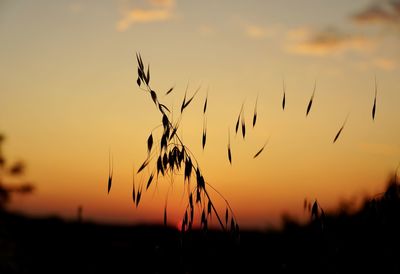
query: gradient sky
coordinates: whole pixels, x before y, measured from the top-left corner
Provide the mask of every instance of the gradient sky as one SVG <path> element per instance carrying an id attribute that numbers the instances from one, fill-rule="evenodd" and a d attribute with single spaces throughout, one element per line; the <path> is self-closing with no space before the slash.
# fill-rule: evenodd
<path id="1" fill-rule="evenodd" d="M 146 157 L 146 141 L 150 131 L 162 121 L 149 96 L 138 90 L 135 52 L 140 52 L 146 64 L 151 63 L 152 87 L 161 94 L 175 85 L 174 92 L 160 99 L 178 113 L 187 83 L 191 94 L 201 84 L 201 89 L 182 120 L 180 133 L 197 158 L 207 181 L 219 190 L 231 204 L 242 227 L 264 228 L 278 223 L 283 213 L 304 219 L 303 198 L 317 199 L 325 209 L 335 209 L 342 200 L 357 200 L 365 195 L 378 193 L 383 190 L 388 177 L 400 162 L 400 2 L 380 0 L 227 1 L 159 0 L 127 1 L 62 1 L 40 0 L 35 1 L 1 0 L 0 8 L 0 131 L 8 137 L 3 150 L 9 160 L 23 159 L 29 166 L 24 178 L 35 183 L 37 190 L 31 197 L 15 198 L 10 208 L 34 214 L 54 214 L 75 218 L 78 205 L 83 205 L 85 218 L 109 222 L 161 222 L 167 191 L 170 224 L 176 224 L 183 213 L 182 182 L 177 178 L 172 190 L 160 181 L 158 190 L 151 188 L 145 195 L 139 208 L 135 210 L 131 198 L 132 166 L 139 167 Z M 258 95 L 258 121 L 254 130 L 249 128 L 245 141 L 232 132 L 243 100 L 246 120 L 250 126 L 255 101 Z M 208 87 L 209 91 L 207 119 L 207 145 L 204 153 L 201 148 L 202 107 Z M 110 149 L 114 160 L 114 181 L 111 193 L 107 196 L 108 158 Z M 378 87 L 377 110 L 374 122 L 371 117 L 375 75 Z M 231 131 L 233 166 L 229 165 L 226 148 L 228 127 Z M 307 119 L 304 113 L 316 80 L 316 90 L 313 107 Z M 348 114 L 348 121 L 338 141 L 333 145 L 332 140 Z M 281 108 L 283 78 L 286 84 L 286 110 Z M 268 138 L 269 142 L 261 155 L 253 160 L 254 154 Z"/>

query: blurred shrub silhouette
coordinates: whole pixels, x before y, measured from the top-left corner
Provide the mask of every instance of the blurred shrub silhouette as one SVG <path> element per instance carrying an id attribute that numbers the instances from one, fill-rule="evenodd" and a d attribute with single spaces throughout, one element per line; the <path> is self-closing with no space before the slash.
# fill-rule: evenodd
<path id="1" fill-rule="evenodd" d="M 7 165 L 7 161 L 3 154 L 2 150 L 2 146 L 5 139 L 4 135 L 0 134 L 0 210 L 4 210 L 7 203 L 10 202 L 12 194 L 16 193 L 17 194 L 28 194 L 33 193 L 34 187 L 31 183 L 25 182 L 18 183 L 16 184 L 7 182 L 7 179 L 16 178 L 20 178 L 24 174 L 25 170 L 25 164 L 21 161 L 17 161 L 9 166 Z"/>

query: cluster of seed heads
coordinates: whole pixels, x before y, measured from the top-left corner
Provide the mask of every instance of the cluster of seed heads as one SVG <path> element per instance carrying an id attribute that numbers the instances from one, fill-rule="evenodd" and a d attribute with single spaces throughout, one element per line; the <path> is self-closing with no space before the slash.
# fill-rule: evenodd
<path id="1" fill-rule="evenodd" d="M 132 197 L 135 206 L 139 206 L 145 184 L 145 192 L 151 187 L 153 182 L 157 185 L 159 178 L 170 178 L 173 185 L 173 177 L 183 174 L 184 189 L 187 194 L 187 204 L 182 219 L 181 231 L 184 232 L 192 229 L 195 222 L 195 210 L 200 217 L 198 223 L 203 230 L 208 230 L 211 219 L 214 215 L 222 229 L 226 231 L 231 231 L 233 235 L 239 236 L 239 226 L 232 210 L 227 200 L 211 185 L 206 181 L 196 159 L 190 150 L 183 142 L 178 133 L 181 117 L 185 110 L 192 102 L 200 88 L 195 91 L 192 96 L 188 96 L 187 88 L 180 109 L 180 117 L 174 122 L 170 109 L 160 101 L 158 94 L 150 85 L 150 66 L 145 67 L 140 54 L 136 54 L 138 66 L 138 71 L 137 84 L 141 90 L 148 94 L 159 112 L 161 116 L 161 125 L 154 129 L 162 128 L 160 138 L 157 138 L 155 130 L 152 131 L 147 139 L 147 157 L 138 169 L 133 175 L 138 174 L 147 170 L 150 172 L 146 183 L 140 182 L 137 187 L 133 178 Z M 209 191 L 210 189 L 220 197 L 225 203 L 225 222 L 221 217 L 222 213 L 215 207 Z M 206 116 L 208 97 L 208 92 L 203 107 L 204 120 L 203 124 L 202 147 L 205 148 L 206 142 Z M 112 182 L 112 168 L 110 168 L 109 175 L 108 191 L 110 191 Z M 164 224 L 167 225 L 167 202 L 164 208 Z M 165 96 L 171 94 L 175 87 L 172 87 L 165 92 Z"/>

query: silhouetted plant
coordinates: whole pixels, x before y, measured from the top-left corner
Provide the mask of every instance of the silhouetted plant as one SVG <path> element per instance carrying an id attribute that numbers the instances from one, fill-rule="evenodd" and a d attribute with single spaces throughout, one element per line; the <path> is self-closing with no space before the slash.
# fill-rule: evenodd
<path id="1" fill-rule="evenodd" d="M 191 229 L 194 223 L 195 210 L 199 210 L 198 212 L 200 217 L 199 224 L 204 231 L 208 229 L 210 219 L 215 216 L 220 226 L 224 230 L 230 230 L 234 235 L 239 236 L 239 226 L 232 210 L 228 202 L 221 194 L 221 193 L 208 183 L 204 176 L 199 164 L 191 151 L 184 143 L 178 133 L 182 114 L 194 99 L 199 90 L 198 88 L 190 98 L 188 94 L 187 88 L 181 105 L 179 117 L 174 121 L 170 109 L 162 103 L 158 96 L 160 93 L 155 91 L 150 84 L 151 75 L 150 70 L 150 66 L 145 67 L 140 54 L 136 54 L 138 66 L 137 84 L 142 91 L 149 95 L 161 117 L 161 125 L 154 129 L 158 129 L 162 126 L 161 138 L 155 138 L 155 130 L 152 131 L 147 139 L 147 157 L 138 169 L 137 173 L 143 172 L 146 167 L 150 167 L 151 171 L 145 186 L 145 191 L 147 191 L 153 182 L 157 182 L 159 178 L 171 177 L 171 184 L 174 183 L 173 177 L 180 174 L 179 172 L 183 170 L 183 178 L 184 188 L 187 193 L 187 204 L 183 215 L 181 231 L 184 232 Z M 222 198 L 226 206 L 224 216 L 217 209 L 210 194 L 209 189 L 211 189 Z M 132 198 L 136 206 L 138 206 L 143 192 L 143 183 L 136 187 L 134 179 Z M 203 123 L 202 147 L 204 149 L 206 142 L 206 121 L 205 117 L 207 106 L 208 95 L 207 94 L 202 111 L 204 116 Z M 165 204 L 164 213 L 164 224 L 166 224 L 167 218 L 167 207 Z M 175 87 L 171 87 L 164 95 L 169 95 Z M 112 179 L 112 173 L 110 170 L 109 185 L 111 185 Z M 160 143 L 154 143 L 154 140 L 160 140 Z M 196 184 L 190 184 L 194 180 Z"/>
<path id="2" fill-rule="evenodd" d="M 400 211 L 400 185 L 398 177 L 398 167 L 393 176 L 391 176 L 385 191 L 377 194 L 371 198 L 367 200 L 364 206 L 368 211 L 369 214 L 371 214 L 377 218 L 382 222 L 386 223 L 390 220 L 398 220 L 398 215 Z"/>
<path id="3" fill-rule="evenodd" d="M 18 177 L 24 173 L 25 169 L 25 165 L 22 161 L 18 161 L 14 162 L 11 166 L 6 166 L 7 162 L 3 154 L 2 149 L 2 145 L 5 139 L 4 135 L 0 134 L 0 210 L 3 210 L 7 203 L 10 201 L 12 193 L 27 194 L 31 193 L 35 189 L 31 183 L 22 183 L 15 185 L 6 182 L 5 180 L 10 177 Z"/>
<path id="4" fill-rule="evenodd" d="M 304 201 L 304 210 L 308 211 L 310 215 L 311 221 L 311 222 L 315 224 L 322 230 L 324 229 L 325 224 L 325 220 L 326 216 L 324 211 L 323 209 L 316 199 L 315 199 L 313 203 L 312 203 L 306 199 Z"/>

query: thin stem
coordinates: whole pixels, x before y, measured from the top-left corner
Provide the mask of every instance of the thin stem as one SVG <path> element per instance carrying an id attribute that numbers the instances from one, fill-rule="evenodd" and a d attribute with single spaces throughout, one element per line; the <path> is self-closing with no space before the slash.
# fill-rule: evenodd
<path id="1" fill-rule="evenodd" d="M 212 201 L 211 200 L 207 190 L 204 187 L 204 192 L 208 199 L 215 214 L 217 218 L 220 225 L 225 232 L 227 229 L 222 222 L 220 217 Z"/>
<path id="2" fill-rule="evenodd" d="M 214 190 L 225 202 L 229 209 L 235 220 L 237 220 L 236 216 L 235 216 L 234 212 L 231 207 L 227 199 L 214 187 L 210 184 L 206 182 L 206 184 Z"/>

